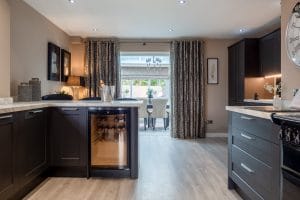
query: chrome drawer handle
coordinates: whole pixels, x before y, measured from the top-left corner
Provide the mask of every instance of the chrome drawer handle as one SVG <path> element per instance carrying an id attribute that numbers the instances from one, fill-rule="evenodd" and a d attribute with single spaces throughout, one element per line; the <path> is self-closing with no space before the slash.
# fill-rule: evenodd
<path id="1" fill-rule="evenodd" d="M 67 157 L 69 158 L 65 157 L 60 158 L 63 160 L 80 160 L 80 158 L 76 157 Z"/>
<path id="2" fill-rule="evenodd" d="M 4 116 L 0 116 L 0 120 L 9 119 L 13 117 L 13 115 L 8 115 Z"/>
<path id="3" fill-rule="evenodd" d="M 239 118 L 246 120 L 254 120 L 254 119 L 249 117 L 243 116 L 242 116 Z"/>
<path id="4" fill-rule="evenodd" d="M 62 111 L 78 111 L 80 109 L 76 108 L 62 108 Z"/>
<path id="5" fill-rule="evenodd" d="M 243 163 L 241 163 L 241 167 L 243 168 L 250 173 L 254 173 L 254 170 L 251 169 Z"/>
<path id="6" fill-rule="evenodd" d="M 254 140 L 256 138 L 253 138 L 243 133 L 241 133 L 241 136 L 249 140 Z"/>
<path id="7" fill-rule="evenodd" d="M 42 113 L 44 111 L 42 110 L 34 110 L 36 111 L 31 111 L 28 113 L 35 114 Z"/>

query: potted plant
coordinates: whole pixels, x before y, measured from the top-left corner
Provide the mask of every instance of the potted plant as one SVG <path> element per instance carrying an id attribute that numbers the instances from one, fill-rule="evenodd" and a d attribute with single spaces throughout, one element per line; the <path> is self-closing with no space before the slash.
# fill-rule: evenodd
<path id="1" fill-rule="evenodd" d="M 147 93 L 148 99 L 148 103 L 151 104 L 152 103 L 153 93 L 153 89 L 152 88 L 148 88 Z"/>

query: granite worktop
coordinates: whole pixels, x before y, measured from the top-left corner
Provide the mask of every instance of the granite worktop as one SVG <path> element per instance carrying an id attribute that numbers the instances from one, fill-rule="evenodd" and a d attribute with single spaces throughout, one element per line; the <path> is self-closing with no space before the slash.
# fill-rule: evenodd
<path id="1" fill-rule="evenodd" d="M 142 103 L 142 101 L 114 101 L 110 102 L 94 101 L 39 101 L 35 102 L 18 102 L 10 104 L 0 105 L 0 114 L 2 114 L 16 112 L 28 110 L 45 108 L 50 107 L 139 107 Z"/>
<path id="2" fill-rule="evenodd" d="M 244 99 L 244 102 L 248 103 L 252 103 L 267 104 L 273 104 L 273 99 L 261 99 L 257 100 L 251 99 Z"/>
<path id="3" fill-rule="evenodd" d="M 300 114 L 300 110 L 295 110 L 286 108 L 282 109 L 276 109 L 272 106 L 226 106 L 226 110 L 229 111 L 252 116 L 271 120 L 271 115 L 272 113 L 287 114 L 287 113 L 292 114 L 290 113 L 296 114 Z M 248 109 L 252 107 L 254 108 L 258 108 L 259 109 L 258 110 L 252 109 Z M 266 107 L 266 111 L 262 111 L 265 109 Z M 260 109 L 261 107 L 261 110 L 259 110 Z"/>

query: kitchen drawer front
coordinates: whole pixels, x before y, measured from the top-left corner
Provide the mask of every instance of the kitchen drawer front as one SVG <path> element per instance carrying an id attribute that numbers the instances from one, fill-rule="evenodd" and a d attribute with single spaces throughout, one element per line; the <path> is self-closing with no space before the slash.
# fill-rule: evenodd
<path id="1" fill-rule="evenodd" d="M 272 194 L 274 183 L 272 183 L 273 181 L 273 177 L 272 179 L 273 173 L 272 168 L 259 161 L 252 157 L 248 154 L 237 147 L 233 145 L 232 148 L 232 172 L 233 176 L 238 177 L 241 179 L 251 187 L 258 194 L 264 199 L 272 199 Z"/>
<path id="2" fill-rule="evenodd" d="M 246 152 L 269 166 L 272 166 L 273 160 L 273 156 L 275 151 L 278 151 L 279 146 L 270 142 L 267 141 L 245 131 L 239 129 L 233 128 L 232 131 L 232 144 L 238 147 Z"/>
<path id="3" fill-rule="evenodd" d="M 57 111 L 64 115 L 80 115 L 82 111 L 83 110 L 86 108 L 71 107 L 62 107 L 60 108 L 55 108 Z"/>
<path id="4" fill-rule="evenodd" d="M 280 127 L 274 124 L 273 124 L 271 120 L 264 119 L 238 113 L 232 113 L 232 127 L 235 128 L 243 130 L 249 133 L 272 142 L 272 143 L 279 144 L 278 136 L 280 129 Z"/>

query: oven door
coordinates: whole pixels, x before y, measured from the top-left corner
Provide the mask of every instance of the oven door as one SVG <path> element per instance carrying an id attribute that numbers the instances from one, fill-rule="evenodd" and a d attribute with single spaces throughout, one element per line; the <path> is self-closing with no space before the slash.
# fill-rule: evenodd
<path id="1" fill-rule="evenodd" d="M 299 146 L 295 146 L 291 144 L 283 143 L 283 157 L 282 176 L 283 180 L 282 185 L 282 199 L 285 200 L 298 200 L 300 196 L 300 148 Z"/>

